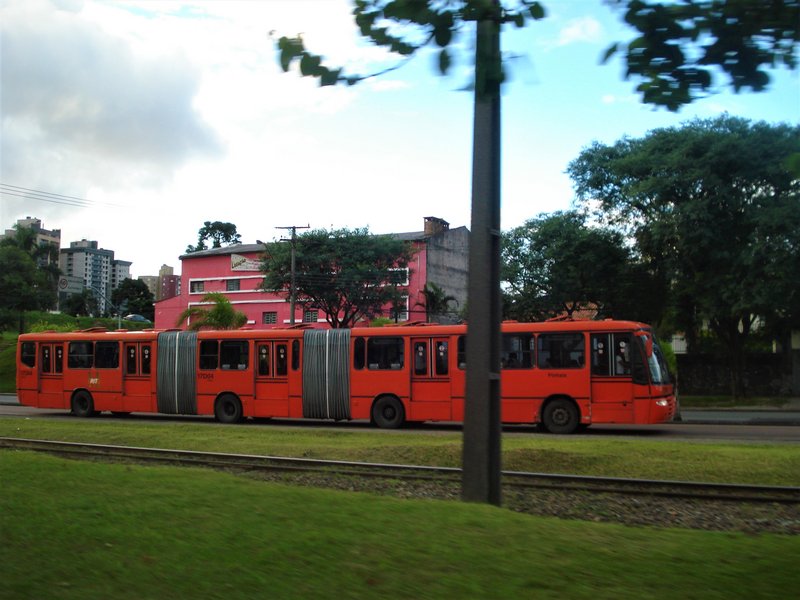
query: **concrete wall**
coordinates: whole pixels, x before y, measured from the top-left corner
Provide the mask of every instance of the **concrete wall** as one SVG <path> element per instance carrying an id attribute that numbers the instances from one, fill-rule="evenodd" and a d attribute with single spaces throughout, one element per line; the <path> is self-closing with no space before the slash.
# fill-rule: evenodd
<path id="1" fill-rule="evenodd" d="M 466 306 L 467 296 L 469 249 L 469 232 L 466 226 L 444 231 L 427 239 L 427 281 L 434 283 L 444 290 L 448 294 L 454 296 L 459 303 L 453 308 L 459 312 Z M 458 319 L 454 314 L 435 319 L 441 323 L 453 322 Z"/>

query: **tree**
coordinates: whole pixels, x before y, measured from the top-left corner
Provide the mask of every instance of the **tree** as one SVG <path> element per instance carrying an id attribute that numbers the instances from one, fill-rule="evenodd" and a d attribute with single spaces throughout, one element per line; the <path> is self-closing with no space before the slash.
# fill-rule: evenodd
<path id="1" fill-rule="evenodd" d="M 565 314 L 571 316 L 575 311 L 589 307 L 596 309 L 598 318 L 618 318 L 653 321 L 661 316 L 652 309 L 660 306 L 658 289 L 655 282 L 626 246 L 622 235 L 615 231 L 587 225 L 585 216 L 575 211 L 540 216 L 503 234 L 503 272 L 505 311 L 508 317 L 518 320 L 541 320 Z"/>
<path id="2" fill-rule="evenodd" d="M 97 299 L 92 290 L 84 288 L 81 293 L 69 295 L 61 304 L 61 311 L 72 316 L 89 316 L 96 315 L 99 311 L 99 304 Z"/>
<path id="3" fill-rule="evenodd" d="M 247 323 L 247 316 L 243 313 L 234 309 L 232 304 L 222 293 L 212 292 L 203 296 L 202 303 L 211 304 L 211 308 L 196 306 L 189 307 L 180 314 L 175 324 L 179 328 L 185 321 L 189 320 L 188 329 L 196 331 L 204 328 L 211 329 L 238 329 Z"/>
<path id="4" fill-rule="evenodd" d="M 727 348 L 731 369 L 732 392 L 738 397 L 745 393 L 743 374 L 745 346 L 757 317 L 769 320 L 796 317 L 800 309 L 800 178 L 788 168 L 790 157 L 800 151 L 800 127 L 752 122 L 724 115 L 714 120 L 693 120 L 682 127 L 654 130 L 641 139 L 624 138 L 610 147 L 596 142 L 567 167 L 580 200 L 588 206 L 599 202 L 599 216 L 633 237 L 640 253 L 662 266 L 665 279 L 672 282 L 671 303 L 676 309 L 676 324 L 684 329 L 690 342 L 696 338 L 698 328 L 705 322 Z"/>
<path id="5" fill-rule="evenodd" d="M 432 322 L 441 317 L 449 319 L 448 315 L 451 313 L 450 304 L 458 304 L 457 299 L 453 296 L 446 293 L 447 292 L 434 282 L 426 282 L 421 292 L 424 298 L 424 303 L 417 303 L 417 305 L 425 308 L 427 322 Z"/>
<path id="6" fill-rule="evenodd" d="M 366 227 L 360 229 L 313 230 L 297 236 L 295 246 L 295 274 L 297 303 L 304 307 L 322 310 L 328 323 L 335 328 L 351 327 L 361 320 L 382 314 L 384 306 L 392 301 L 395 285 L 400 278 L 405 279 L 405 273 L 411 253 L 408 243 L 386 235 L 371 235 Z M 262 290 L 290 294 L 292 277 L 291 264 L 291 249 L 287 243 L 274 242 L 267 245 L 262 269 L 265 274 Z"/>
<path id="7" fill-rule="evenodd" d="M 30 228 L 18 227 L 15 236 L 9 236 L 0 241 L 0 311 L 9 315 L 15 312 L 19 318 L 19 333 L 24 332 L 24 312 L 30 310 L 48 309 L 54 305 L 56 296 L 55 287 L 49 275 L 51 271 L 39 268 L 36 262 L 36 255 L 40 249 L 35 243 L 35 235 Z"/>
<path id="8" fill-rule="evenodd" d="M 220 248 L 223 244 L 228 245 L 241 244 L 240 237 L 236 230 L 236 225 L 226 222 L 214 221 L 216 222 L 205 221 L 203 226 L 198 230 L 198 242 L 196 246 L 188 245 L 186 251 L 187 254 L 208 249 L 206 242 L 212 240 L 212 248 Z"/>
<path id="9" fill-rule="evenodd" d="M 151 321 L 154 321 L 154 298 L 152 293 L 143 281 L 126 278 L 117 288 L 112 291 L 111 298 L 111 303 L 128 313 L 140 314 Z"/>

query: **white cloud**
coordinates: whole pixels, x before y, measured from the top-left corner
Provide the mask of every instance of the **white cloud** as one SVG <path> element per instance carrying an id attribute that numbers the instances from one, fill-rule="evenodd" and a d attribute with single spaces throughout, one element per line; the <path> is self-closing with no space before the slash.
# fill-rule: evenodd
<path id="1" fill-rule="evenodd" d="M 576 43 L 593 43 L 598 41 L 602 38 L 603 30 L 602 26 L 598 20 L 587 16 L 571 20 L 560 30 L 558 40 L 556 46 L 564 46 Z"/>
<path id="2" fill-rule="evenodd" d="M 15 158 L 11 164 L 3 162 L 3 179 L 16 180 L 24 170 L 34 169 L 43 149 L 50 156 L 50 165 L 76 173 L 84 173 L 88 179 L 115 185 L 138 172 L 140 181 L 168 179 L 172 172 L 191 157 L 219 155 L 221 148 L 214 132 L 193 108 L 193 100 L 199 85 L 199 73 L 179 54 L 168 54 L 155 59 L 138 57 L 125 40 L 108 33 L 76 12 L 64 11 L 40 2 L 22 4 L 12 3 L 2 8 L 2 66 L 3 154 Z"/>

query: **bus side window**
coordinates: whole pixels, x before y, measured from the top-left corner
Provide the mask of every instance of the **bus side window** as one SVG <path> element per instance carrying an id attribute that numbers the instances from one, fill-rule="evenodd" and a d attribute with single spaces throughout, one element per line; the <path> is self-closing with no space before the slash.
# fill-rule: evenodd
<path id="1" fill-rule="evenodd" d="M 200 342 L 199 361 L 199 368 L 206 370 L 216 369 L 218 364 L 218 342 L 215 340 L 204 340 Z"/>
<path id="2" fill-rule="evenodd" d="M 611 366 L 609 348 L 609 334 L 592 334 L 591 339 L 591 366 L 593 375 L 606 376 L 611 375 Z"/>
<path id="3" fill-rule="evenodd" d="M 292 370 L 297 371 L 300 367 L 300 344 L 299 340 L 292 340 Z"/>
<path id="4" fill-rule="evenodd" d="M 435 364 L 435 371 L 437 375 L 447 375 L 449 370 L 448 361 L 448 341 L 440 340 L 435 343 L 436 347 Z"/>
<path id="5" fill-rule="evenodd" d="M 249 363 L 248 357 L 249 349 L 249 343 L 246 341 L 223 341 L 220 345 L 220 365 L 223 370 L 247 370 Z"/>
<path id="6" fill-rule="evenodd" d="M 502 338 L 501 357 L 501 367 L 505 369 L 529 369 L 533 367 L 533 335 L 528 333 L 523 333 L 519 334 L 503 334 Z"/>
<path id="7" fill-rule="evenodd" d="M 51 352 L 51 346 L 42 345 L 40 348 L 41 354 L 40 369 L 42 373 L 49 373 L 52 371 Z"/>
<path id="8" fill-rule="evenodd" d="M 287 345 L 283 343 L 279 344 L 276 344 L 276 363 L 275 370 L 277 376 L 286 376 L 288 369 Z"/>
<path id="9" fill-rule="evenodd" d="M 55 373 L 63 373 L 63 346 L 58 345 L 55 349 Z"/>
<path id="10" fill-rule="evenodd" d="M 260 344 L 258 347 L 258 375 L 265 376 L 270 376 L 270 353 L 268 344 Z"/>
<path id="11" fill-rule="evenodd" d="M 585 365 L 585 345 L 583 333 L 550 333 L 538 335 L 538 366 L 545 369 L 552 368 L 562 369 L 581 368 Z"/>
<path id="12" fill-rule="evenodd" d="M 457 339 L 457 358 L 458 368 L 463 371 L 466 367 L 466 336 L 460 335 Z"/>
<path id="13" fill-rule="evenodd" d="M 364 368 L 365 364 L 365 359 L 366 355 L 365 348 L 365 339 L 361 337 L 355 339 L 354 345 L 353 356 L 353 365 L 354 369 L 360 370 Z"/>
<path id="14" fill-rule="evenodd" d="M 119 342 L 104 342 L 103 341 L 95 343 L 95 364 L 96 368 L 100 368 L 115 369 L 119 367 Z"/>
<path id="15" fill-rule="evenodd" d="M 370 370 L 398 370 L 403 368 L 404 364 L 404 338 L 400 337 L 375 337 L 369 339 L 367 345 L 367 365 Z"/>
<path id="16" fill-rule="evenodd" d="M 126 347 L 126 374 L 131 375 L 137 374 L 137 349 L 135 345 L 131 345 Z"/>
<path id="17" fill-rule="evenodd" d="M 149 344 L 147 345 L 141 345 L 141 373 L 144 375 L 149 375 L 151 372 L 151 349 Z"/>
<path id="18" fill-rule="evenodd" d="M 428 361 L 427 354 L 427 342 L 414 342 L 414 375 L 427 375 L 427 365 Z"/>
<path id="19" fill-rule="evenodd" d="M 31 367 L 35 367 L 36 361 L 36 347 L 34 342 L 23 342 L 21 347 L 20 358 L 21 362 L 26 366 Z"/>
<path id="20" fill-rule="evenodd" d="M 615 367 L 614 372 L 617 375 L 631 375 L 631 354 L 630 356 L 631 343 L 630 334 L 617 333 L 612 336 L 614 340 L 614 363 Z"/>
<path id="21" fill-rule="evenodd" d="M 88 369 L 93 367 L 94 353 L 93 342 L 89 341 L 76 341 L 69 343 L 68 352 L 68 367 L 72 369 Z"/>

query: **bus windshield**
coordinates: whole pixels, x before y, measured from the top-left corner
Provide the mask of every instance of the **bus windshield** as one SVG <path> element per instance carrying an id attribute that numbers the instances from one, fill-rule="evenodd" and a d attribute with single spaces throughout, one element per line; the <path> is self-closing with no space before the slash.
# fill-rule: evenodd
<path id="1" fill-rule="evenodd" d="M 652 332 L 647 332 L 639 335 L 645 348 L 647 348 L 648 340 L 652 340 L 652 353 L 647 358 L 648 367 L 651 383 L 656 384 L 666 384 L 670 383 L 670 374 L 664 354 Z"/>

